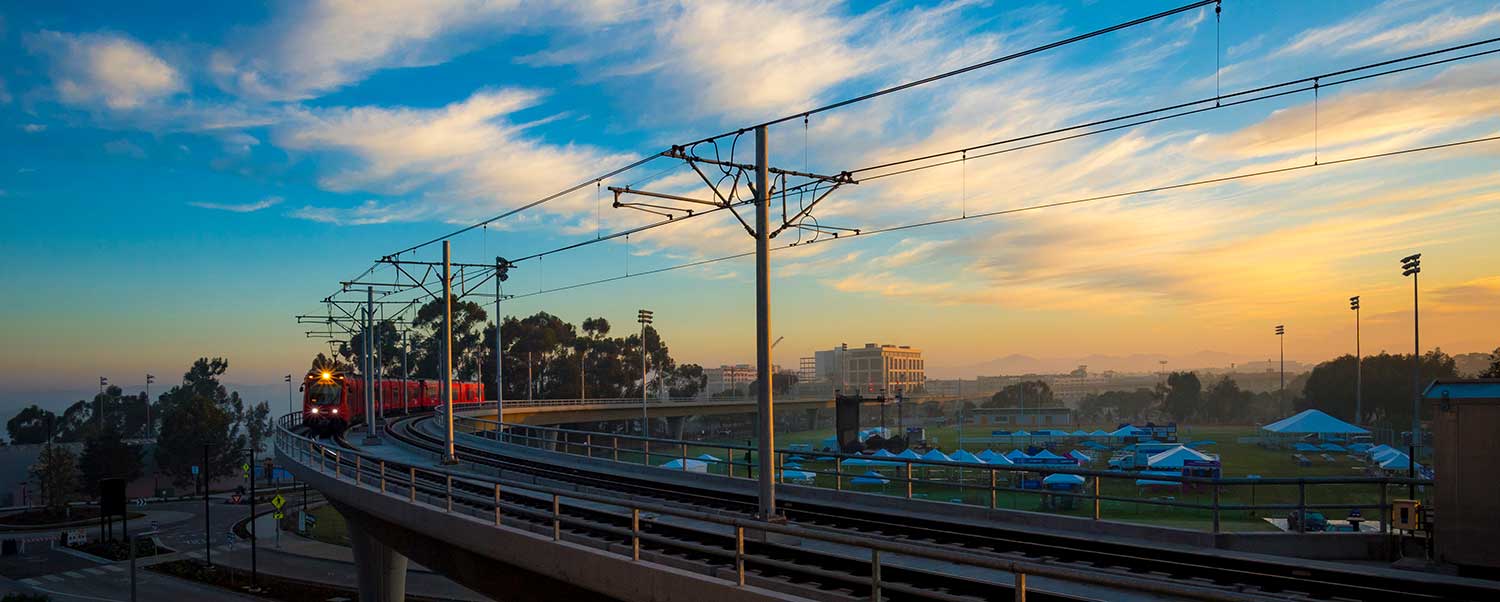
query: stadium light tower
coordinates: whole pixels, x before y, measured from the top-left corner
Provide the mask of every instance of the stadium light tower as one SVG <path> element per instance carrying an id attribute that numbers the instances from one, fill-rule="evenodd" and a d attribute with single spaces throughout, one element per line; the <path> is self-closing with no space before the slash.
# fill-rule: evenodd
<path id="1" fill-rule="evenodd" d="M 1362 357 L 1360 345 L 1360 322 L 1359 318 L 1360 298 L 1358 295 L 1349 298 L 1350 304 L 1350 309 L 1355 312 L 1356 322 L 1356 352 L 1355 356 L 1356 362 L 1356 404 L 1354 418 L 1354 424 L 1359 425 L 1361 421 L 1362 413 Z"/>
<path id="2" fill-rule="evenodd" d="M 647 375 L 648 371 L 645 332 L 645 328 L 653 322 L 653 312 L 642 308 L 638 312 L 638 321 L 641 326 L 641 334 L 642 384 L 642 435 L 649 437 L 649 428 L 647 404 Z"/>
<path id="3" fill-rule="evenodd" d="M 1409 478 L 1415 478 L 1416 449 L 1420 444 L 1420 376 L 1421 358 L 1419 338 L 1418 281 L 1421 253 L 1416 253 L 1401 259 L 1403 275 L 1413 278 L 1413 324 L 1414 340 L 1412 418 L 1411 435 L 1409 443 L 1408 472 Z M 1411 485 L 1412 498 L 1415 499 L 1415 485 Z"/>
<path id="4" fill-rule="evenodd" d="M 1284 350 L 1284 333 L 1285 335 L 1284 325 L 1277 325 L 1275 328 L 1275 333 L 1280 342 L 1280 379 L 1279 408 L 1285 413 L 1290 413 L 1285 407 L 1285 373 Z"/>

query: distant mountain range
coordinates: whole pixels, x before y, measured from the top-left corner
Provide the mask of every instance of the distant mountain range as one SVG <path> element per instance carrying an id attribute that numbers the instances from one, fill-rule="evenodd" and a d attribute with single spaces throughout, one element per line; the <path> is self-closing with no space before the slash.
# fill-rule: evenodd
<path id="1" fill-rule="evenodd" d="M 1123 356 L 1096 354 L 1072 358 L 1039 358 L 1018 354 L 1014 354 L 978 363 L 951 367 L 940 367 L 929 363 L 927 372 L 928 378 L 971 378 L 978 376 L 1067 373 L 1084 364 L 1092 374 L 1109 370 L 1128 373 L 1152 373 L 1162 369 L 1161 360 L 1167 360 L 1166 370 L 1227 370 L 1233 365 L 1239 371 L 1266 370 L 1266 360 L 1249 358 L 1239 355 L 1206 350 L 1188 354 L 1176 355 L 1154 354 L 1134 354 Z M 1286 364 L 1288 371 L 1303 371 L 1312 367 L 1289 359 Z"/>

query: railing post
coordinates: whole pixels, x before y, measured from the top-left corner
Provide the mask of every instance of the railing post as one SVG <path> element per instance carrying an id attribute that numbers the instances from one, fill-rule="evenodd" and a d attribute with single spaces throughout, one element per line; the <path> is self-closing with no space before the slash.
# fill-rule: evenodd
<path id="1" fill-rule="evenodd" d="M 1221 528 L 1220 523 L 1221 519 L 1220 502 L 1220 490 L 1218 480 L 1216 477 L 1212 482 L 1213 492 L 1212 497 L 1213 509 L 1212 532 L 1216 534 L 1220 532 Z"/>
<path id="2" fill-rule="evenodd" d="M 685 442 L 681 444 L 681 451 L 682 469 L 685 473 L 687 470 L 687 462 L 688 458 L 687 453 L 687 445 Z"/>
<path id="3" fill-rule="evenodd" d="M 912 463 L 908 461 L 905 464 L 905 478 L 906 482 L 905 491 L 905 498 L 909 500 L 912 498 L 913 490 L 912 476 L 913 477 Z"/>
<path id="4" fill-rule="evenodd" d="M 737 583 L 740 587 L 745 585 L 745 569 L 744 546 L 744 530 L 743 526 L 736 526 L 736 555 L 735 559 L 737 578 Z"/>
<path id="5" fill-rule="evenodd" d="M 501 525 L 501 487 L 499 483 L 494 483 L 494 524 L 497 526 Z"/>
<path id="6" fill-rule="evenodd" d="M 414 504 L 416 501 L 417 484 L 416 477 L 416 467 L 409 467 L 409 501 Z"/>
<path id="7" fill-rule="evenodd" d="M 380 475 L 380 489 L 381 493 L 386 493 L 387 489 L 386 482 L 386 464 L 384 459 L 379 461 Z"/>
<path id="8" fill-rule="evenodd" d="M 1306 497 L 1306 491 L 1305 480 L 1298 479 L 1298 500 L 1297 513 L 1298 533 L 1305 533 L 1306 511 L 1305 513 Z"/>
<path id="9" fill-rule="evenodd" d="M 1025 602 L 1026 598 L 1026 575 L 1018 571 L 1014 573 L 1014 602 Z"/>
<path id="10" fill-rule="evenodd" d="M 588 458 L 592 458 L 592 451 L 591 434 L 587 434 L 585 437 L 585 441 L 586 455 Z"/>
<path id="11" fill-rule="evenodd" d="M 725 452 L 727 476 L 733 479 L 734 473 L 733 468 L 735 463 L 734 454 L 732 449 L 726 446 Z"/>
<path id="12" fill-rule="evenodd" d="M 560 503 L 558 494 L 552 494 L 552 501 L 553 525 L 553 541 L 560 541 L 561 537 L 560 530 Z"/>
<path id="13" fill-rule="evenodd" d="M 1101 486 L 1102 482 L 1100 477 L 1096 475 L 1093 478 L 1094 483 L 1093 500 L 1093 520 L 1100 520 L 1101 516 Z"/>
<path id="14" fill-rule="evenodd" d="M 648 466 L 650 465 L 650 439 L 643 439 L 643 465 Z"/>
<path id="15" fill-rule="evenodd" d="M 342 477 L 341 467 L 342 463 L 342 457 L 335 455 L 335 473 L 336 479 L 341 479 Z"/>
<path id="16" fill-rule="evenodd" d="M 639 526 L 640 518 L 640 512 L 638 508 L 632 508 L 631 513 L 632 556 L 632 560 L 636 561 L 640 561 L 640 530 Z"/>
<path id="17" fill-rule="evenodd" d="M 355 483 L 357 487 L 362 484 L 361 474 L 362 472 L 362 456 L 356 455 L 356 471 L 354 477 Z"/>
<path id="18" fill-rule="evenodd" d="M 446 511 L 451 513 L 453 508 L 453 500 L 452 475 L 445 475 L 446 479 Z"/>
<path id="19" fill-rule="evenodd" d="M 1387 499 L 1388 481 L 1383 479 L 1380 483 L 1379 506 L 1380 518 L 1382 533 L 1388 534 L 1391 515 L 1391 510 L 1387 503 Z"/>
<path id="20" fill-rule="evenodd" d="M 619 461 L 618 457 L 619 451 L 618 442 L 618 438 L 619 437 L 615 436 L 610 439 L 612 439 L 613 461 L 617 462 Z"/>
<path id="21" fill-rule="evenodd" d="M 842 491 L 842 459 L 837 456 L 834 456 L 836 484 L 836 491 Z"/>
<path id="22" fill-rule="evenodd" d="M 881 601 L 881 573 L 880 550 L 871 548 L 871 600 L 877 602 Z"/>
<path id="23" fill-rule="evenodd" d="M 991 468 L 989 471 L 989 508 L 993 510 L 997 505 L 997 474 L 995 469 Z"/>

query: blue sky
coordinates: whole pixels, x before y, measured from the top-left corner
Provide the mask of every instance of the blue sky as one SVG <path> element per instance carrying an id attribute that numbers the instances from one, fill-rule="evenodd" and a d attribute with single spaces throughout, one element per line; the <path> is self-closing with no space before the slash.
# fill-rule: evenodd
<path id="1" fill-rule="evenodd" d="M 4 258 L 0 401 L 60 403 L 102 374 L 132 384 L 147 370 L 170 383 L 195 356 L 227 355 L 233 383 L 274 383 L 322 347 L 292 321 L 375 258 L 521 204 L 677 143 L 1170 8 L 1176 3 L 962 3 L 638 2 L 609 0 L 542 8 L 514 2 L 348 3 L 293 2 L 227 7 L 155 1 L 123 11 L 108 3 L 32 3 L 0 7 L 0 200 Z M 1409 348 L 1408 296 L 1394 262 L 1412 249 L 1424 252 L 1424 341 L 1461 353 L 1500 346 L 1500 278 L 1491 237 L 1497 224 L 1496 144 L 1463 149 L 800 248 L 777 254 L 776 323 L 783 364 L 840 342 L 890 341 L 925 348 L 937 373 L 1013 353 L 1052 358 L 1149 353 L 1185 358 L 1206 349 L 1261 360 L 1274 349 L 1271 324 L 1289 323 L 1288 356 L 1314 360 L 1345 352 L 1353 331 L 1343 298 L 1366 296 L 1366 350 Z M 772 129 L 773 163 L 827 172 L 1012 136 L 1321 72 L 1500 35 L 1500 10 L 1494 2 L 1229 2 L 1218 29 L 1210 7 L 1042 55 Z M 866 229 L 1308 162 L 1316 146 L 1323 161 L 1495 134 L 1500 83 L 1494 58 L 1481 58 L 1205 114 L 849 187 L 819 209 L 821 222 Z M 506 313 L 553 312 L 572 320 L 599 314 L 626 325 L 638 306 L 654 307 L 678 358 L 710 365 L 752 358 L 751 270 L 745 262 L 726 263 L 517 300 Z M 734 220 L 706 219 L 524 265 L 507 285 L 517 293 L 666 266 L 751 248 Z M 514 257 L 645 221 L 586 190 L 453 241 L 460 260 Z M 603 183 L 707 195 L 679 165 L 654 163 Z"/>

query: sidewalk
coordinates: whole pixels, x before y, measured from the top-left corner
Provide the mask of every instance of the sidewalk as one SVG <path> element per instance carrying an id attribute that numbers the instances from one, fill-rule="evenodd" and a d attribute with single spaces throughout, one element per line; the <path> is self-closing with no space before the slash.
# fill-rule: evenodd
<path id="1" fill-rule="evenodd" d="M 257 550 L 257 569 L 262 573 L 293 579 L 351 588 L 358 587 L 351 549 L 307 538 L 291 532 L 282 532 L 277 548 L 274 520 L 269 513 L 256 518 L 256 529 L 261 542 Z M 485 601 L 489 599 L 413 562 L 409 564 L 407 575 L 407 593 L 411 595 L 469 602 Z M 231 546 L 218 546 L 214 548 L 214 560 L 216 564 L 223 564 L 245 570 L 250 569 L 250 551 L 247 542 Z M 186 556 L 201 559 L 201 554 L 190 552 Z"/>

